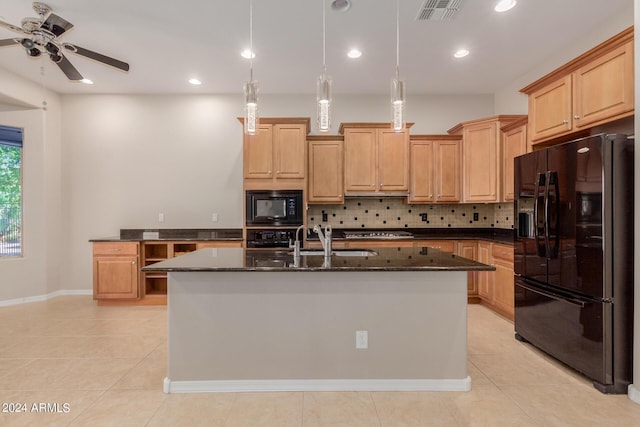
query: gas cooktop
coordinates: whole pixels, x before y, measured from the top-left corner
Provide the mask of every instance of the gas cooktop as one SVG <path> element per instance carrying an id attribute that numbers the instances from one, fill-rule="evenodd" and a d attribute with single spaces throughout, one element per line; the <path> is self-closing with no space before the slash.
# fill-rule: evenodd
<path id="1" fill-rule="evenodd" d="M 387 239 L 391 240 L 402 239 L 413 239 L 413 234 L 409 232 L 397 231 L 345 231 L 344 234 L 346 239 Z"/>

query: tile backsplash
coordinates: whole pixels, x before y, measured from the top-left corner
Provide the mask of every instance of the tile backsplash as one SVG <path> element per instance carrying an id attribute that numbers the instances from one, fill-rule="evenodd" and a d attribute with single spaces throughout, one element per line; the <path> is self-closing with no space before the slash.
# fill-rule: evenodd
<path id="1" fill-rule="evenodd" d="M 330 225 L 335 228 L 490 228 L 513 229 L 513 203 L 489 204 L 478 203 L 472 204 L 406 204 L 405 199 L 396 197 L 355 197 L 345 199 L 344 205 L 310 205 L 307 215 L 309 225 L 318 224 Z M 477 220 L 473 220 L 476 213 Z"/>

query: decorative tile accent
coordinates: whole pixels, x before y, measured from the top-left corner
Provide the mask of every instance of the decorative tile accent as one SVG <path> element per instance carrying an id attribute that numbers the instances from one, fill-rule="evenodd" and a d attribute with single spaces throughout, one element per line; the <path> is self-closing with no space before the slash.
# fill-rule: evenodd
<path id="1" fill-rule="evenodd" d="M 405 198 L 384 197 L 380 198 L 371 197 L 347 198 L 344 205 L 310 205 L 308 212 L 308 224 L 322 223 L 338 228 L 492 228 L 513 229 L 513 203 L 489 204 L 433 204 L 417 205 L 407 204 Z M 474 213 L 478 213 L 478 220 L 474 222 Z M 421 220 L 425 213 L 427 221 Z M 327 219 L 323 222 L 323 213 Z"/>

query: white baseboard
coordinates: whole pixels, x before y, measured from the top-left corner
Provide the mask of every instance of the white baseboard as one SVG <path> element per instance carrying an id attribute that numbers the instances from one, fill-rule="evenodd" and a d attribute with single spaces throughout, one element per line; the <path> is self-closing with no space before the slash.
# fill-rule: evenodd
<path id="1" fill-rule="evenodd" d="M 93 291 L 90 289 L 86 290 L 61 290 L 57 291 L 47 294 L 35 296 L 12 299 L 8 300 L 0 301 L 0 307 L 3 307 L 17 305 L 35 302 L 40 302 L 48 300 L 59 296 L 76 295 L 92 295 Z"/>
<path id="2" fill-rule="evenodd" d="M 471 391 L 471 379 L 468 377 L 464 379 L 444 379 L 432 380 L 428 379 L 416 380 L 391 379 L 377 380 L 373 379 L 353 380 L 256 380 L 202 381 L 171 381 L 168 377 L 164 379 L 163 389 L 165 393 L 195 393 L 218 392 L 260 392 L 303 391 Z"/>
<path id="3" fill-rule="evenodd" d="M 635 386 L 634 384 L 630 384 L 628 387 L 628 398 L 632 401 L 636 403 L 640 404 L 640 389 Z"/>

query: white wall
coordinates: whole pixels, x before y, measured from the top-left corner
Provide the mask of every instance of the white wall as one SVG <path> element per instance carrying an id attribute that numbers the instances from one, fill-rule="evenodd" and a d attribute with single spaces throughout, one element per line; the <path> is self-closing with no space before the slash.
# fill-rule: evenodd
<path id="1" fill-rule="evenodd" d="M 63 95 L 62 133 L 64 141 L 62 153 L 64 175 L 63 184 L 64 229 L 70 240 L 66 252 L 63 279 L 65 289 L 91 289 L 91 249 L 88 239 L 117 235 L 121 228 L 198 228 L 223 227 L 240 228 L 242 224 L 242 128 L 236 117 L 243 115 L 242 95 L 162 96 L 124 95 Z M 412 133 L 442 133 L 459 122 L 492 114 L 493 100 L 491 95 L 475 96 L 419 96 L 410 98 L 408 120 L 417 122 Z M 334 134 L 342 121 L 389 121 L 389 102 L 386 96 L 336 96 L 334 100 L 333 121 Z M 266 117 L 315 117 L 315 95 L 270 96 L 261 97 L 261 116 Z M 219 222 L 214 223 L 209 220 L 213 212 L 218 213 Z M 161 211 L 166 216 L 163 223 L 158 223 L 158 215 Z"/>
<path id="2" fill-rule="evenodd" d="M 60 275 L 63 252 L 66 245 L 62 228 L 61 200 L 60 135 L 60 102 L 58 96 L 17 76 L 0 69 L 0 91 L 4 104 L 0 112 L 0 124 L 24 128 L 23 165 L 23 258 L 0 258 L 0 302 L 44 295 L 60 289 Z M 41 103 L 46 100 L 46 110 Z"/>

